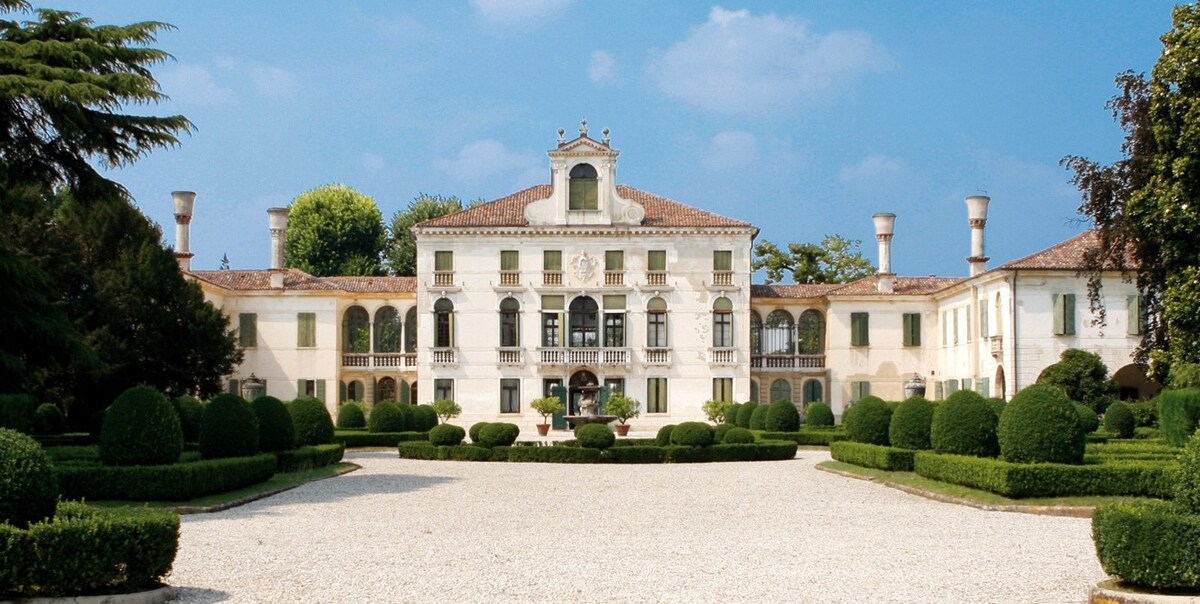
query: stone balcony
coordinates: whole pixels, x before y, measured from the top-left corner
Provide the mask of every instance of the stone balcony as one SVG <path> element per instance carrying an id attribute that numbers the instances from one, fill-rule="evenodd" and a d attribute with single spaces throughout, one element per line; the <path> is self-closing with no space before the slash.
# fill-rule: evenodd
<path id="1" fill-rule="evenodd" d="M 342 367 L 349 369 L 361 369 L 370 371 L 380 369 L 415 369 L 417 365 L 417 353 L 398 353 L 342 353 Z"/>
<path id="2" fill-rule="evenodd" d="M 760 355 L 756 354 L 751 356 L 751 368 L 764 371 L 821 368 L 825 368 L 825 354 L 794 354 Z"/>

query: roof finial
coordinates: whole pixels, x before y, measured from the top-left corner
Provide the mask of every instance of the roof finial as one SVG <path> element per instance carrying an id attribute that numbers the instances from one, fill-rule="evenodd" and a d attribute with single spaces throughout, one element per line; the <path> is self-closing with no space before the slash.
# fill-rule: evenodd
<path id="1" fill-rule="evenodd" d="M 588 133 L 588 123 L 586 118 L 582 119 L 580 124 L 579 133 L 581 137 L 586 137 Z"/>
<path id="2" fill-rule="evenodd" d="M 557 131 L 558 139 L 557 137 L 557 142 L 560 146 L 565 143 L 565 129 L 560 127 Z"/>
<path id="3" fill-rule="evenodd" d="M 610 142 L 610 131 L 607 127 L 602 130 L 602 143 L 607 146 Z"/>

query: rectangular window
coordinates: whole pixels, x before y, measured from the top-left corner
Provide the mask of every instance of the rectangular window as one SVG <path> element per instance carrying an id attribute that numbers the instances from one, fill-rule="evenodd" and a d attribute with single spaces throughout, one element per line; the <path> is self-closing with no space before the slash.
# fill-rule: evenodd
<path id="1" fill-rule="evenodd" d="M 903 346 L 921 346 L 921 315 L 918 313 L 903 313 Z"/>
<path id="2" fill-rule="evenodd" d="M 851 346 L 869 346 L 869 313 L 861 312 L 851 313 Z"/>
<path id="3" fill-rule="evenodd" d="M 297 381 L 297 396 L 311 396 L 323 399 L 324 394 L 323 389 L 323 380 L 320 380 L 322 387 L 318 389 L 318 380 L 306 380 L 302 379 Z"/>
<path id="4" fill-rule="evenodd" d="M 958 344 L 960 339 L 959 322 L 959 314 L 958 309 L 951 310 L 952 320 L 952 344 Z"/>
<path id="5" fill-rule="evenodd" d="M 947 396 L 959 390 L 959 381 L 956 379 L 946 380 L 944 390 Z"/>
<path id="6" fill-rule="evenodd" d="M 610 250 L 605 252 L 605 271 L 624 271 L 624 252 L 620 250 Z"/>
<path id="7" fill-rule="evenodd" d="M 543 271 L 562 271 L 562 254 L 561 250 L 547 250 L 543 252 Z"/>
<path id="8" fill-rule="evenodd" d="M 547 397 L 554 396 L 553 391 L 554 389 L 562 386 L 562 379 L 552 378 L 550 379 L 543 379 L 543 396 Z"/>
<path id="9" fill-rule="evenodd" d="M 648 262 L 647 267 L 649 271 L 666 271 L 666 250 L 652 250 L 648 252 Z"/>
<path id="10" fill-rule="evenodd" d="M 547 295 L 542 297 L 542 347 L 559 347 L 563 345 L 563 312 L 565 301 L 562 295 Z"/>
<path id="11" fill-rule="evenodd" d="M 716 348 L 729 348 L 734 346 L 733 341 L 732 313 L 728 311 L 714 311 L 713 316 L 713 346 Z"/>
<path id="12" fill-rule="evenodd" d="M 866 381 L 851 381 L 851 403 L 856 402 L 870 395 L 870 382 Z"/>
<path id="13" fill-rule="evenodd" d="M 647 413 L 667 413 L 667 378 L 647 378 Z"/>
<path id="14" fill-rule="evenodd" d="M 969 306 L 962 308 L 964 323 L 964 332 L 963 339 L 966 343 L 972 341 L 971 320 L 971 316 Z"/>
<path id="15" fill-rule="evenodd" d="M 625 312 L 617 313 L 604 313 L 604 346 L 609 347 L 625 347 Z"/>
<path id="16" fill-rule="evenodd" d="M 500 413 L 520 413 L 520 379 L 501 379 L 500 384 Z"/>
<path id="17" fill-rule="evenodd" d="M 508 272 L 515 271 L 519 271 L 519 255 L 518 251 L 512 250 L 507 250 L 505 251 L 501 251 L 500 256 L 501 263 L 500 270 Z"/>
<path id="18" fill-rule="evenodd" d="M 435 251 L 435 271 L 444 272 L 454 271 L 453 262 L 453 251 Z"/>
<path id="19" fill-rule="evenodd" d="M 941 323 L 942 345 L 944 346 L 948 345 L 948 311 L 941 311 Z"/>
<path id="20" fill-rule="evenodd" d="M 257 315 L 254 313 L 239 313 L 239 328 L 238 332 L 239 344 L 242 348 L 251 348 L 257 346 Z"/>
<path id="21" fill-rule="evenodd" d="M 983 398 L 990 398 L 990 378 L 976 378 L 976 390 Z"/>
<path id="22" fill-rule="evenodd" d="M 608 389 L 611 394 L 623 394 L 625 391 L 625 382 L 624 378 L 606 378 L 604 381 L 604 387 Z"/>
<path id="23" fill-rule="evenodd" d="M 726 250 L 717 250 L 713 252 L 713 271 L 732 271 L 732 251 Z"/>
<path id="24" fill-rule="evenodd" d="M 1054 318 L 1054 323 L 1053 327 L 1055 335 L 1073 335 L 1076 333 L 1075 318 L 1075 294 L 1053 294 L 1052 298 Z"/>
<path id="25" fill-rule="evenodd" d="M 301 348 L 310 348 L 316 346 L 316 341 L 315 330 L 316 326 L 315 319 L 315 313 L 298 313 L 297 317 L 298 335 L 297 346 Z"/>
<path id="26" fill-rule="evenodd" d="M 1127 335 L 1141 335 L 1146 331 L 1147 325 L 1147 317 L 1143 302 L 1144 298 L 1139 295 L 1131 295 L 1127 297 Z"/>
<path id="27" fill-rule="evenodd" d="M 986 304 L 986 299 L 979 299 L 979 322 L 980 338 L 987 338 L 990 336 L 989 331 L 989 317 L 988 308 Z"/>
<path id="28" fill-rule="evenodd" d="M 668 346 L 667 331 L 667 313 L 662 311 L 652 311 L 647 314 L 647 347 L 654 348 L 664 348 Z"/>
<path id="29" fill-rule="evenodd" d="M 434 400 L 454 400 L 454 379 L 434 379 Z"/>
<path id="30" fill-rule="evenodd" d="M 733 378 L 713 378 L 713 385 L 712 400 L 723 401 L 733 401 Z"/>

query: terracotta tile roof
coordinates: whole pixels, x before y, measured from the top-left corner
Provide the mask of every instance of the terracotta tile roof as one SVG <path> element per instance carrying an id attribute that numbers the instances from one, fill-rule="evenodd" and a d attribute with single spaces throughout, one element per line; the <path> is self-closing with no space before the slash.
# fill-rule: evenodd
<path id="1" fill-rule="evenodd" d="M 284 289 L 300 291 L 342 291 L 360 293 L 410 293 L 416 291 L 416 279 L 412 277 L 315 277 L 297 269 L 286 269 L 284 277 Z M 190 272 L 191 276 L 228 290 L 244 291 L 265 290 L 270 289 L 270 270 L 203 270 Z"/>
<path id="2" fill-rule="evenodd" d="M 528 226 L 524 211 L 527 204 L 549 197 L 552 190 L 551 185 L 537 185 L 502 198 L 452 214 L 418 223 L 417 227 L 497 227 Z M 753 228 L 749 223 L 728 218 L 628 186 L 618 184 L 617 191 L 620 196 L 643 206 L 646 213 L 643 226 L 678 227 L 730 227 Z"/>
<path id="3" fill-rule="evenodd" d="M 965 280 L 964 278 L 926 277 L 895 277 L 893 294 L 881 294 L 878 290 L 878 275 L 872 275 L 855 281 L 830 291 L 827 295 L 925 295 L 934 293 L 952 286 Z"/>
<path id="4" fill-rule="evenodd" d="M 1083 270 L 1092 268 L 1086 260 L 1087 252 L 1096 248 L 1099 244 L 1099 234 L 1094 230 L 1087 230 L 1065 241 L 1046 249 L 1020 259 L 1001 265 L 999 269 Z M 1126 267 L 1132 268 L 1137 266 L 1131 255 L 1126 254 Z M 1105 268 L 1117 269 L 1111 265 Z"/>
<path id="5" fill-rule="evenodd" d="M 340 276 L 338 277 L 325 277 L 320 280 L 330 283 L 347 292 L 366 293 L 415 293 L 417 281 L 415 277 L 374 277 L 352 276 Z"/>
<path id="6" fill-rule="evenodd" d="M 752 284 L 751 289 L 751 298 L 794 298 L 798 299 L 822 297 L 832 290 L 840 288 L 843 284 Z"/>

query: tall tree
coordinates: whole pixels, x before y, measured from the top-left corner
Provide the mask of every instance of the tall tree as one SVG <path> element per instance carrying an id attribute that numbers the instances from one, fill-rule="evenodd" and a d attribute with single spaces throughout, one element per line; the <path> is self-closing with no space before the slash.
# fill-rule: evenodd
<path id="1" fill-rule="evenodd" d="M 289 223 L 284 245 L 287 266 L 296 268 L 317 276 L 356 275 L 383 275 L 381 260 L 386 242 L 386 233 L 382 220 L 382 215 L 374 199 L 345 185 L 331 184 L 315 188 L 298 196 L 290 206 Z"/>
<path id="2" fill-rule="evenodd" d="M 788 275 L 795 283 L 846 283 L 874 273 L 876 268 L 858 251 L 862 240 L 850 240 L 838 235 L 827 235 L 820 244 L 806 243 L 789 243 L 786 252 L 770 241 L 764 240 L 755 245 L 752 270 L 765 270 L 767 283 L 780 282 Z"/>
<path id="3" fill-rule="evenodd" d="M 1143 362 L 1151 361 L 1155 378 L 1164 379 L 1172 363 L 1200 363 L 1200 348 L 1194 344 L 1200 335 L 1200 228 L 1200 68 L 1200 9 L 1193 4 L 1174 8 L 1172 30 L 1160 37 L 1164 48 L 1147 81 L 1145 74 L 1121 73 L 1116 80 L 1120 93 L 1106 105 L 1125 132 L 1121 159 L 1106 166 L 1079 156 L 1067 156 L 1062 162 L 1074 172 L 1073 181 L 1083 193 L 1079 213 L 1092 222 L 1099 235 L 1099 245 L 1090 251 L 1089 298 L 1101 324 L 1106 320 L 1100 283 L 1102 270 L 1124 270 L 1136 279 L 1148 325 L 1136 357 Z"/>
<path id="4" fill-rule="evenodd" d="M 422 193 L 411 202 L 406 209 L 398 211 L 394 214 L 391 225 L 392 239 L 386 252 L 387 261 L 391 275 L 414 276 L 416 272 L 416 254 L 415 239 L 411 230 L 413 226 L 423 221 L 461 211 L 464 207 L 462 201 L 456 196 L 444 197 L 440 195 L 431 195 Z"/>

